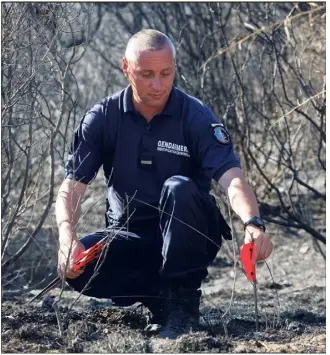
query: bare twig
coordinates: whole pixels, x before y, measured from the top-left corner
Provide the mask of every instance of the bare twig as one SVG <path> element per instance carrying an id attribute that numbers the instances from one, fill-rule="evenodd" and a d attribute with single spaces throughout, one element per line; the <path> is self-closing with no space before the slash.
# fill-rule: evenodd
<path id="1" fill-rule="evenodd" d="M 280 117 L 277 121 L 270 125 L 269 130 L 273 128 L 274 126 L 275 125 L 282 122 L 285 117 L 289 115 L 293 112 L 297 110 L 297 108 L 298 108 L 305 105 L 317 97 L 324 94 L 327 91 L 325 90 L 324 90 L 320 92 L 311 97 L 310 97 L 286 113 Z"/>
<path id="2" fill-rule="evenodd" d="M 286 18 L 282 20 L 278 21 L 267 27 L 262 27 L 259 29 L 254 30 L 252 33 L 237 41 L 235 41 L 231 43 L 227 47 L 219 49 L 215 55 L 209 57 L 203 64 L 199 69 L 200 70 L 210 62 L 218 57 L 222 54 L 229 51 L 233 50 L 236 46 L 240 46 L 245 42 L 251 39 L 255 39 L 256 37 L 257 36 L 283 25 L 284 26 L 287 24 L 288 20 L 291 22 L 296 19 L 302 16 L 309 15 L 313 13 L 318 12 L 326 8 L 324 7 L 326 6 L 320 6 L 316 8 L 308 11 L 302 12 L 299 13 L 291 17 L 290 19 Z"/>

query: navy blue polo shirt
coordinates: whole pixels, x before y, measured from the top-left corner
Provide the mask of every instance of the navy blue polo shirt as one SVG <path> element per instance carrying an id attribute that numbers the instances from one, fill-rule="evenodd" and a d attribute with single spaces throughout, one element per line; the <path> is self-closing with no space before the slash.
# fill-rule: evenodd
<path id="1" fill-rule="evenodd" d="M 165 180 L 174 175 L 181 175 L 189 177 L 195 181 L 201 191 L 206 193 L 210 191 L 212 179 L 218 180 L 224 172 L 233 167 L 240 167 L 239 160 L 233 150 L 233 146 L 228 133 L 211 111 L 198 100 L 173 87 L 167 103 L 162 113 L 155 116 L 149 123 L 134 108 L 132 98 L 132 89 L 129 87 L 100 101 L 85 114 L 76 130 L 73 143 L 69 153 L 65 177 L 87 184 L 94 179 L 100 167 L 103 166 L 104 174 L 107 183 L 110 208 L 109 215 L 114 223 L 122 225 L 126 222 L 127 214 L 131 215 L 129 222 L 133 228 L 158 217 L 158 211 L 150 206 L 158 207 L 161 191 Z M 128 212 L 126 207 L 129 201 Z"/>

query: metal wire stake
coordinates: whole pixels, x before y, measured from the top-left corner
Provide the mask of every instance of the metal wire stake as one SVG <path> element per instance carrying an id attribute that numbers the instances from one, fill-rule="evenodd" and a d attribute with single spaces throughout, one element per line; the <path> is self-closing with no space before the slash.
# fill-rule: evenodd
<path id="1" fill-rule="evenodd" d="M 254 295 L 255 303 L 255 311 L 256 327 L 256 332 L 260 331 L 259 330 L 258 315 L 258 311 L 257 294 L 257 288 L 256 281 L 254 281 L 253 284 Z"/>

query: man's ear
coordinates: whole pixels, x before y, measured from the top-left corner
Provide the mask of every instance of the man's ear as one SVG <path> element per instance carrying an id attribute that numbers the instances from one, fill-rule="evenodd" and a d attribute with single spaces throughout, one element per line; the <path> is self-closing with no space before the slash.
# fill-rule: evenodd
<path id="1" fill-rule="evenodd" d="M 122 69 L 125 76 L 128 77 L 128 63 L 126 58 L 124 57 L 123 56 L 122 63 Z"/>

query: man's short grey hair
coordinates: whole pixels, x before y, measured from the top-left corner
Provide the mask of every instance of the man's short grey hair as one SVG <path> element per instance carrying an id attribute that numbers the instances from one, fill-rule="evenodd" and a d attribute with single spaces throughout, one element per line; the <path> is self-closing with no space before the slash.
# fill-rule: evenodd
<path id="1" fill-rule="evenodd" d="M 176 53 L 173 43 L 168 36 L 161 32 L 156 30 L 150 29 L 145 29 L 138 32 L 131 37 L 128 42 L 125 53 L 125 57 L 128 62 L 137 62 L 139 57 L 140 53 L 146 50 L 152 50 L 156 51 L 161 50 L 168 45 L 171 50 L 173 55 L 173 59 L 175 59 Z"/>

